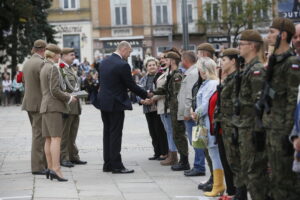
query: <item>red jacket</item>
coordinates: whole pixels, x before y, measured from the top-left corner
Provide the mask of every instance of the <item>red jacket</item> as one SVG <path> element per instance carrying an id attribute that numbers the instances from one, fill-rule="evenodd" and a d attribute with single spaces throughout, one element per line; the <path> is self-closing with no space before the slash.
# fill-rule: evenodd
<path id="1" fill-rule="evenodd" d="M 214 117 L 215 109 L 218 97 L 218 91 L 215 91 L 213 95 L 211 97 L 209 101 L 208 112 L 209 119 L 210 123 L 210 131 L 213 136 L 214 132 L 213 134 L 214 128 Z M 222 134 L 222 130 L 220 128 L 219 134 Z"/>
<path id="2" fill-rule="evenodd" d="M 17 75 L 16 79 L 17 83 L 22 83 L 23 73 L 24 72 L 20 71 L 17 73 Z"/>

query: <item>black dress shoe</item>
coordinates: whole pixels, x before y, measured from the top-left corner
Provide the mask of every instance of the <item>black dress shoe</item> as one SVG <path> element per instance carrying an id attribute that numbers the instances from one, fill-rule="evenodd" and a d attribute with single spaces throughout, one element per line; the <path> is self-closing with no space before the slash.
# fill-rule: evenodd
<path id="1" fill-rule="evenodd" d="M 205 176 L 205 172 L 202 172 L 194 168 L 191 168 L 193 169 L 184 172 L 184 175 L 187 176 Z"/>
<path id="2" fill-rule="evenodd" d="M 204 183 L 200 183 L 198 186 L 199 191 L 200 190 L 207 191 L 211 191 L 212 190 L 213 180 L 213 176 L 210 176 L 209 180 L 208 181 Z"/>
<path id="3" fill-rule="evenodd" d="M 32 172 L 33 175 L 46 175 L 47 171 L 47 169 L 44 169 L 44 170 Z"/>
<path id="4" fill-rule="evenodd" d="M 103 172 L 112 172 L 112 168 L 107 167 L 103 167 Z"/>
<path id="5" fill-rule="evenodd" d="M 72 162 L 68 161 L 61 161 L 61 166 L 66 167 L 70 167 L 68 168 L 74 167 L 74 164 Z"/>
<path id="6" fill-rule="evenodd" d="M 184 163 L 180 162 L 176 164 L 171 166 L 171 169 L 174 171 L 180 171 L 189 170 L 190 168 L 190 167 L 189 163 Z"/>
<path id="7" fill-rule="evenodd" d="M 148 158 L 148 160 L 157 160 L 161 157 L 159 156 L 153 155 L 155 156 Z"/>
<path id="8" fill-rule="evenodd" d="M 58 176 L 59 175 L 55 174 L 57 173 L 51 170 L 50 171 L 49 173 L 51 182 L 53 179 L 57 179 L 59 182 L 66 182 L 69 180 Z"/>
<path id="9" fill-rule="evenodd" d="M 87 163 L 87 161 L 75 160 L 70 162 L 73 164 L 82 165 L 88 164 Z"/>
<path id="10" fill-rule="evenodd" d="M 115 174 L 124 174 L 133 173 L 134 171 L 135 170 L 131 170 L 129 169 L 124 168 L 122 169 L 112 169 L 112 173 Z"/>

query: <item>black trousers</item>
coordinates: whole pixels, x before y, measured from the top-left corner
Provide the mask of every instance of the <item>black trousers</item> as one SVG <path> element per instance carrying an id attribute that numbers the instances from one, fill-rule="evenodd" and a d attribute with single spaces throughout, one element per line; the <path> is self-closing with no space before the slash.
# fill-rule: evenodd
<path id="1" fill-rule="evenodd" d="M 124 117 L 125 117 L 124 111 L 114 112 L 109 112 L 101 111 L 101 115 L 104 127 L 103 130 L 103 152 L 104 164 L 103 168 L 106 169 L 120 169 L 124 168 L 121 157 L 121 153 L 122 133 L 124 121 Z"/>
<path id="2" fill-rule="evenodd" d="M 154 149 L 154 152 L 155 156 L 166 155 L 168 152 L 168 146 L 167 137 L 163 124 L 162 124 L 160 116 L 158 115 L 156 111 L 154 112 L 147 113 L 145 114 L 148 125 L 149 132 L 152 140 L 152 144 Z"/>
<path id="3" fill-rule="evenodd" d="M 226 188 L 228 195 L 235 195 L 236 189 L 234 185 L 233 178 L 233 174 L 230 167 L 227 159 L 226 154 L 223 138 L 222 136 L 219 136 L 218 141 L 218 146 L 220 158 L 223 167 L 225 179 L 226 184 Z"/>

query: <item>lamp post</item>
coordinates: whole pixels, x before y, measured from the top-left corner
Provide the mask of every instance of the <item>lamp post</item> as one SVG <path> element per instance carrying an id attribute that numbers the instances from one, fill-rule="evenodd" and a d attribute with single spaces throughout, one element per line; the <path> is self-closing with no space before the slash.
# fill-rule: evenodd
<path id="1" fill-rule="evenodd" d="M 189 44 L 189 40 L 188 25 L 188 21 L 187 4 L 187 0 L 182 0 L 182 25 L 183 29 L 182 33 L 183 43 L 183 48 L 184 50 L 188 50 Z"/>

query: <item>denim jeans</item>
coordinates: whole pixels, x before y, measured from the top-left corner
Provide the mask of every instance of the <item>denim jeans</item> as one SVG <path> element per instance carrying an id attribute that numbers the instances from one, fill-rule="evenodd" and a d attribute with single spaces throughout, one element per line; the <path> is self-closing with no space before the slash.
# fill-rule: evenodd
<path id="1" fill-rule="evenodd" d="M 169 113 L 165 114 L 160 114 L 161 120 L 164 126 L 165 130 L 167 134 L 168 146 L 170 151 L 173 152 L 177 152 L 177 148 L 174 142 L 173 137 L 173 131 L 172 126 L 171 117 Z"/>
<path id="2" fill-rule="evenodd" d="M 205 172 L 205 158 L 204 149 L 202 149 L 194 148 L 195 153 L 194 164 L 194 168 L 202 172 Z M 192 120 L 187 120 L 189 121 L 184 121 L 186 129 L 187 135 L 188 133 L 188 138 L 191 145 L 192 145 L 192 128 L 197 124 Z"/>

